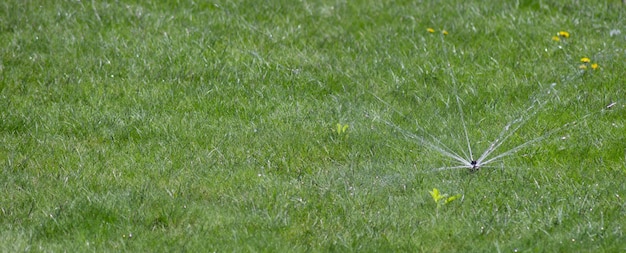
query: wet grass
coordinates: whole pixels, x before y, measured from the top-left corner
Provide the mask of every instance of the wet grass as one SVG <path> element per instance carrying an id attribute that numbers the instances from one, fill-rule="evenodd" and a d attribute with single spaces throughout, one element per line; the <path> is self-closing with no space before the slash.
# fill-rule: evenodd
<path id="1" fill-rule="evenodd" d="M 623 73 L 626 54 L 626 9 L 618 0 L 595 3 L 524 1 L 495 3 L 487 1 L 416 2 L 406 1 L 276 1 L 265 4 L 249 1 L 181 2 L 11 1 L 0 4 L 0 150 L 0 195 L 0 251 L 15 251 L 362 251 L 490 252 L 501 251 L 624 251 L 626 148 Z M 468 146 L 455 97 L 459 96 L 474 156 L 487 149 L 509 121 L 528 114 L 523 124 L 493 155 L 540 137 L 547 137 L 472 174 L 465 170 L 431 171 L 455 163 L 402 132 L 439 141 L 459 153 Z M 438 207 L 429 193 L 433 188 L 461 198 Z M 560 31 L 569 31 L 570 38 L 551 39 Z M 585 70 L 580 68 L 582 56 L 592 59 Z M 545 106 L 529 111 L 524 110 L 537 101 Z M 568 123 L 568 127 L 552 134 L 547 133 Z M 337 132 L 337 124 L 349 126 Z"/>

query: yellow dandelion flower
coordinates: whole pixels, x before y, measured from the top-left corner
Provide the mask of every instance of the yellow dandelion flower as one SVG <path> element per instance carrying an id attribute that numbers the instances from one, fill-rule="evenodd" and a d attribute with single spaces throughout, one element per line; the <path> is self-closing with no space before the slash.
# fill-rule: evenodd
<path id="1" fill-rule="evenodd" d="M 564 31 L 560 31 L 559 33 L 558 31 L 558 36 L 565 38 L 569 38 L 570 36 L 569 32 Z"/>
<path id="2" fill-rule="evenodd" d="M 600 66 L 596 63 L 592 63 L 594 64 L 591 64 L 591 68 L 594 70 L 595 70 Z"/>
<path id="3" fill-rule="evenodd" d="M 587 65 L 583 64 L 581 65 L 579 65 L 579 69 L 586 70 L 587 69 Z"/>
<path id="4" fill-rule="evenodd" d="M 552 36 L 552 40 L 554 41 L 558 41 L 556 42 L 560 41 L 560 37 L 558 36 Z"/>
<path id="5" fill-rule="evenodd" d="M 434 33 L 436 31 L 432 28 L 427 28 L 427 32 L 432 33 Z"/>
<path id="6" fill-rule="evenodd" d="M 590 62 L 590 58 L 586 57 L 582 57 L 580 61 L 583 63 L 589 63 Z"/>
<path id="7" fill-rule="evenodd" d="M 442 33 L 444 35 L 448 35 L 448 32 L 445 30 L 443 30 Z"/>

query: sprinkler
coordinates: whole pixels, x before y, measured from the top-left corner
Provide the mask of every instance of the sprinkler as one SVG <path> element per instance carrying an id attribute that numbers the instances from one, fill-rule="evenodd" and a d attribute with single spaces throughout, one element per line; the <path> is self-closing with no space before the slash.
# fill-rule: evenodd
<path id="1" fill-rule="evenodd" d="M 476 160 L 472 160 L 474 161 L 471 161 L 470 165 L 471 164 L 470 172 L 471 171 L 473 172 L 479 170 L 480 168 L 477 161 Z"/>

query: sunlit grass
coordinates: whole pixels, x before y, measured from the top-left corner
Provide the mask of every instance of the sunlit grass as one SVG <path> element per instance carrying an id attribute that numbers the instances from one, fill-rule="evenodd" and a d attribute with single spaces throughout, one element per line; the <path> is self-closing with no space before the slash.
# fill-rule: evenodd
<path id="1" fill-rule="evenodd" d="M 527 1 L 507 2 L 475 1 L 430 2 L 340 1 L 277 1 L 262 4 L 250 1 L 111 2 L 85 1 L 11 1 L 0 4 L 0 125 L 0 195 L 0 251 L 24 251 L 378 251 L 472 252 L 481 251 L 624 251 L 626 147 L 623 75 L 626 43 L 625 8 L 617 1 L 586 3 Z M 524 124 L 501 145 L 497 154 L 544 135 L 542 139 L 471 174 L 467 169 L 432 172 L 437 168 L 455 165 L 451 160 L 401 131 L 446 144 L 457 153 L 468 152 L 465 130 L 475 157 L 485 151 L 508 123 L 525 114 Z M 455 199 L 444 205 L 444 194 Z M 561 130 L 549 135 L 545 134 L 566 124 Z M 544 106 L 525 110 L 538 102 Z"/>

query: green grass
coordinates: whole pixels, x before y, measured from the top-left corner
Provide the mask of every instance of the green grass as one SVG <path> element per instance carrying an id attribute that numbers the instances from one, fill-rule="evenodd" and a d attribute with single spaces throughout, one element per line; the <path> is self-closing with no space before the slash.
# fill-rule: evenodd
<path id="1" fill-rule="evenodd" d="M 390 1 L 190 1 L 9 1 L 0 5 L 0 180 L 0 251 L 111 251 L 118 252 L 225 251 L 492 252 L 616 252 L 625 250 L 626 208 L 626 116 L 623 75 L 626 68 L 626 7 L 619 1 Z M 460 97 L 475 154 L 484 151 L 507 123 L 523 114 L 534 101 L 545 103 L 498 151 L 505 151 L 572 121 L 577 123 L 477 173 L 460 170 L 429 172 L 433 168 L 452 165 L 451 161 L 383 123 L 389 120 L 411 134 L 432 135 L 459 152 L 466 146 L 455 97 Z M 461 198 L 438 208 L 429 193 L 433 188 Z M 600 69 L 579 70 L 581 57 L 590 57 Z M 572 36 L 559 42 L 550 40 L 559 31 L 569 31 Z M 337 124 L 350 125 L 344 134 L 334 133 Z M 610 36 L 613 29 L 621 29 L 621 34 Z"/>

